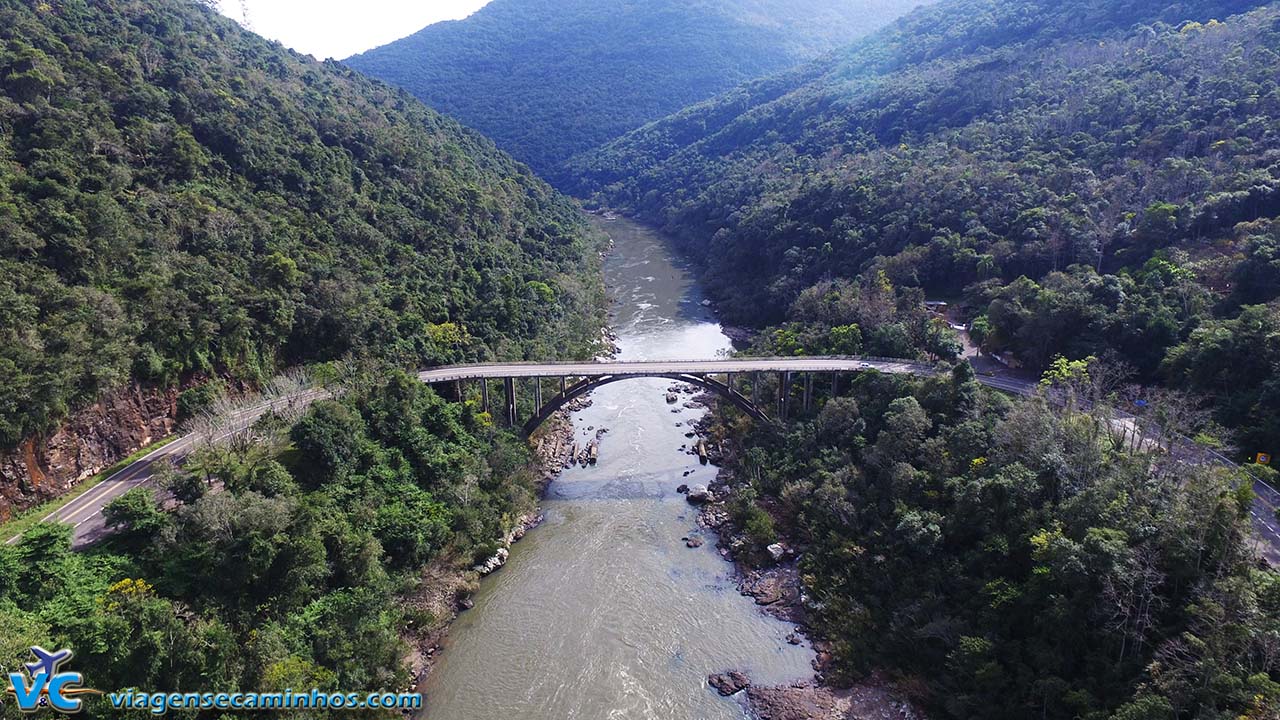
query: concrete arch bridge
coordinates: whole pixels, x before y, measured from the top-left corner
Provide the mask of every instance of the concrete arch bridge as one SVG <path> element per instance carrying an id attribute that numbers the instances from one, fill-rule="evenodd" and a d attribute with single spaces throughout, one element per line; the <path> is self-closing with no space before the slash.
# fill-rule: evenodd
<path id="1" fill-rule="evenodd" d="M 841 375 L 872 370 L 885 373 L 932 375 L 938 371 L 932 366 L 899 359 L 851 357 L 806 357 L 802 358 L 765 358 L 545 363 L 506 363 L 463 365 L 432 369 L 419 373 L 419 379 L 426 384 L 456 383 L 461 398 L 466 383 L 480 383 L 482 408 L 490 412 L 490 382 L 501 383 L 503 415 L 510 426 L 521 427 L 528 435 L 561 408 L 598 387 L 634 378 L 663 378 L 691 384 L 715 393 L 730 401 L 759 421 L 785 420 L 797 401 L 795 388 L 800 388 L 798 401 L 804 411 L 809 410 L 813 401 L 815 384 L 820 377 L 836 391 Z M 778 376 L 776 397 L 761 398 L 760 379 L 766 372 Z M 518 414 L 518 396 L 530 393 L 536 411 L 522 423 Z M 549 380 L 554 389 L 545 392 Z"/>

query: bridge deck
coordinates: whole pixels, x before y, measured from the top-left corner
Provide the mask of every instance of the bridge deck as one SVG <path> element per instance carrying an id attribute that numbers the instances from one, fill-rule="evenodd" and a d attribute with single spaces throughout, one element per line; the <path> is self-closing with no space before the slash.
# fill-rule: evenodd
<path id="1" fill-rule="evenodd" d="M 886 373 L 928 375 L 937 373 L 932 366 L 900 360 L 829 357 L 806 357 L 802 358 L 758 358 L 699 360 L 662 360 L 623 362 L 619 361 L 552 363 L 502 363 L 452 366 L 423 371 L 417 376 L 426 383 L 481 379 L 558 377 L 632 376 L 636 377 L 687 374 L 692 375 L 762 372 L 850 372 L 873 370 Z"/>

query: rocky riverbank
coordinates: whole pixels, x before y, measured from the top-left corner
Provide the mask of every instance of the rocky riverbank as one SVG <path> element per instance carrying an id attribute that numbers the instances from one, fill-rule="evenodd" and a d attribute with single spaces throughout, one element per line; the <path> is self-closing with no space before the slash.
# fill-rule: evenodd
<path id="1" fill-rule="evenodd" d="M 518 519 L 506 536 L 498 540 L 494 554 L 478 563 L 455 554 L 440 557 L 424 568 L 414 591 L 403 597 L 402 605 L 409 619 L 400 634 L 408 650 L 403 662 L 411 678 L 410 692 L 416 691 L 428 676 L 442 650 L 442 644 L 453 621 L 473 605 L 471 598 L 483 577 L 496 571 L 505 564 L 512 546 L 543 521 L 543 516 L 536 509 Z M 556 474 L 570 463 L 574 435 L 573 426 L 567 411 L 561 411 L 552 416 L 531 440 L 533 455 L 532 472 L 536 473 L 539 499 Z"/>
<path id="2" fill-rule="evenodd" d="M 692 431 L 709 448 L 707 461 L 721 468 L 714 482 L 697 502 L 703 506 L 698 520 L 705 533 L 715 537 L 720 554 L 735 565 L 738 589 L 745 596 L 753 598 L 762 611 L 797 626 L 797 631 L 787 639 L 795 645 L 807 641 L 815 652 L 813 679 L 785 686 L 757 688 L 744 673 L 731 669 L 707 677 L 709 686 L 726 697 L 741 693 L 753 718 L 760 720 L 921 720 L 926 717 L 882 675 L 874 675 L 850 687 L 838 687 L 829 681 L 828 670 L 833 659 L 829 645 L 809 622 L 808 601 L 798 566 L 806 548 L 785 535 L 763 550 L 749 539 L 744 529 L 734 522 L 731 510 L 740 486 L 730 468 L 736 450 L 727 430 L 712 411 Z M 715 400 L 701 395 L 698 399 L 714 407 Z"/>

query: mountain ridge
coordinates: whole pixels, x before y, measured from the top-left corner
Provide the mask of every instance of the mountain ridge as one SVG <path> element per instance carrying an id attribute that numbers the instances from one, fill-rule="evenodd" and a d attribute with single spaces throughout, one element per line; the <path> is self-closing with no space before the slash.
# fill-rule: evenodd
<path id="1" fill-rule="evenodd" d="M 1219 422 L 1238 430 L 1245 447 L 1270 447 L 1280 440 L 1280 429 L 1268 407 L 1274 394 L 1269 373 L 1280 352 L 1250 350 L 1254 322 L 1278 326 L 1275 240 L 1280 214 L 1280 91 L 1270 70 L 1280 56 L 1280 6 L 1270 2 L 1123 3 L 954 0 L 923 9 L 815 67 L 753 83 L 646 126 L 569 162 L 567 190 L 667 229 L 705 269 L 704 276 L 727 321 L 762 327 L 805 322 L 799 303 L 835 280 L 876 279 L 954 302 L 985 349 L 1040 372 L 1056 358 L 1115 357 L 1130 366 L 1137 382 L 1165 382 L 1216 397 Z M 1227 356 L 1237 368 L 1250 368 L 1250 383 L 1233 382 L 1221 369 Z"/>
<path id="2" fill-rule="evenodd" d="M 558 3 L 547 0 L 496 0 L 466 19 L 432 25 L 400 41 L 348 58 L 345 62 L 356 69 L 405 88 L 434 107 L 480 130 L 554 182 L 558 164 L 572 155 L 745 80 L 787 67 L 830 50 L 919 3 L 910 0 L 863 0 L 845 5 L 824 0 L 804 0 L 800 3 L 771 0 L 722 0 L 685 3 L 670 1 L 639 3 L 626 0 Z"/>

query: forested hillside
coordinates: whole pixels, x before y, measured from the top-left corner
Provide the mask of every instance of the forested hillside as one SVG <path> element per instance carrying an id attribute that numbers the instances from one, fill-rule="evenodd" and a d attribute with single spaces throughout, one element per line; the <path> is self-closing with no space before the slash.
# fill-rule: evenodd
<path id="1" fill-rule="evenodd" d="M 0 448 L 49 429 L 104 391 L 130 382 L 171 387 L 189 376 L 220 374 L 251 385 L 287 366 L 348 356 L 374 356 L 402 366 L 496 357 L 579 356 L 593 338 L 598 286 L 586 231 L 574 207 L 479 135 L 429 110 L 413 99 L 339 65 L 309 61 L 246 31 L 203 5 L 185 0 L 52 1 L 3 0 L 0 14 Z"/>
<path id="2" fill-rule="evenodd" d="M 403 635 L 429 631 L 447 620 L 414 604 L 421 593 L 446 592 L 437 575 L 425 580 L 422 569 L 427 562 L 461 576 L 476 561 L 488 559 L 515 519 L 535 507 L 536 477 L 529 469 L 528 446 L 509 432 L 496 430 L 474 406 L 445 402 L 411 376 L 382 370 L 348 386 L 340 401 L 321 401 L 301 418 L 270 415 L 228 444 L 205 444 L 183 466 L 160 476 L 178 507 L 161 510 L 149 488 L 136 488 L 104 508 L 106 520 L 117 532 L 105 543 L 82 553 L 70 551 L 71 526 L 41 523 L 14 545 L 0 545 L 0 671 L 17 673 L 33 646 L 75 648 L 75 666 L 95 688 L 111 692 L 137 687 L 145 692 L 339 692 L 399 691 L 409 686 Z M 116 714 L 102 697 L 84 697 L 89 718 Z M 307 718 L 350 717 L 354 712 L 329 706 L 306 710 Z M 0 705 L 0 719 L 26 717 L 11 700 Z M 365 710 L 357 717 L 401 717 L 397 712 Z M 194 709 L 169 713 L 195 718 Z"/>
<path id="3" fill-rule="evenodd" d="M 1067 366 L 1054 375 L 1054 389 L 1067 403 L 1050 402 L 1047 396 L 1012 400 L 981 387 L 968 364 L 959 364 L 952 375 L 922 380 L 875 374 L 861 375 L 819 411 L 783 429 L 758 427 L 741 440 L 742 450 L 731 454 L 727 508 L 744 533 L 740 556 L 768 557 L 764 547 L 782 537 L 797 552 L 814 634 L 829 642 L 835 660 L 828 675 L 835 682 L 887 671 L 938 720 L 1270 720 L 1280 714 L 1280 670 L 1273 651 L 1280 632 L 1280 574 L 1260 566 L 1252 551 L 1250 480 L 1235 470 L 1138 449 L 1114 433 L 1108 413 L 1093 403 L 1110 395 L 1112 378 Z"/>
<path id="4" fill-rule="evenodd" d="M 779 322 L 806 289 L 836 279 L 876 278 L 964 304 L 987 351 L 1006 352 L 1033 371 L 1043 369 L 1058 355 L 1076 358 L 1114 353 L 1134 366 L 1136 380 L 1171 382 L 1217 395 L 1220 421 L 1239 428 L 1249 451 L 1279 448 L 1280 348 L 1273 340 L 1280 327 L 1280 223 L 1280 91 L 1275 70 L 1280 59 L 1280 9 L 1273 3 L 1243 0 L 1087 2 L 951 0 L 915 13 L 824 63 L 749 85 L 644 128 L 574 162 L 575 190 L 667 228 L 700 260 L 730 322 L 759 325 Z"/>
<path id="5" fill-rule="evenodd" d="M 495 0 L 466 20 L 435 24 L 407 38 L 346 60 L 352 67 L 406 88 L 435 108 L 478 129 L 546 177 L 557 178 L 559 164 L 571 156 L 744 81 L 786 68 L 850 41 L 931 0 Z"/>

